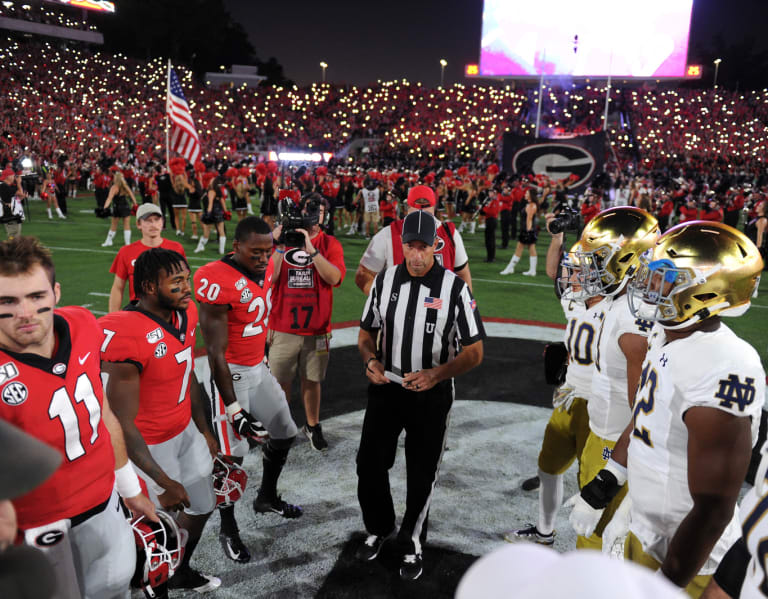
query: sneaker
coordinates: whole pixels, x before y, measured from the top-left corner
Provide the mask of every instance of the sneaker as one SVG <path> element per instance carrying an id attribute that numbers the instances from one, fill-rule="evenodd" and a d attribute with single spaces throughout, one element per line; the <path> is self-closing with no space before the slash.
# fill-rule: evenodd
<path id="1" fill-rule="evenodd" d="M 514 266 L 507 266 L 501 271 L 500 272 L 501 275 L 505 275 L 514 274 Z"/>
<path id="2" fill-rule="evenodd" d="M 536 272 L 534 271 L 524 271 L 522 274 L 525 276 L 536 276 Z"/>
<path id="3" fill-rule="evenodd" d="M 399 571 L 400 577 L 403 580 L 415 580 L 419 578 L 423 571 L 422 558 L 421 554 L 405 554 L 402 558 Z"/>
<path id="4" fill-rule="evenodd" d="M 302 431 L 309 440 L 312 447 L 314 450 L 322 452 L 327 451 L 328 447 L 328 444 L 324 438 L 321 426 L 319 422 L 317 425 L 313 426 L 306 424 L 302 427 Z"/>
<path id="5" fill-rule="evenodd" d="M 550 546 L 553 545 L 555 535 L 554 531 L 547 535 L 540 533 L 537 529 L 535 525 L 532 524 L 525 528 L 508 532 L 504 534 L 504 540 L 511 543 L 522 541 L 529 541 L 544 545 Z"/>
<path id="6" fill-rule="evenodd" d="M 101 247 L 108 247 L 113 246 L 113 243 L 110 239 L 109 241 L 105 241 L 105 242 L 101 244 Z"/>
<path id="7" fill-rule="evenodd" d="M 357 550 L 355 554 L 356 558 L 362 561 L 371 561 L 377 558 L 385 542 L 389 539 L 391 535 L 387 536 L 369 535 L 363 543 Z"/>
<path id="8" fill-rule="evenodd" d="M 199 236 L 197 235 L 191 235 L 190 238 L 192 240 L 198 240 L 199 238 Z"/>
<path id="9" fill-rule="evenodd" d="M 538 476 L 533 477 L 529 478 L 524 481 L 521 486 L 522 490 L 527 491 L 531 491 L 539 488 L 540 484 L 540 480 Z"/>
<path id="10" fill-rule="evenodd" d="M 218 588 L 221 584 L 221 580 L 214 576 L 203 574 L 188 567 L 182 570 L 178 570 L 168 581 L 168 589 L 177 589 L 192 590 L 199 593 L 204 593 L 212 591 Z"/>
<path id="11" fill-rule="evenodd" d="M 286 519 L 295 519 L 302 516 L 304 510 L 299 506 L 290 504 L 282 500 L 280 496 L 273 500 L 262 498 L 257 495 L 257 497 L 252 504 L 256 513 L 276 513 Z"/>
<path id="12" fill-rule="evenodd" d="M 250 561 L 251 557 L 250 552 L 242 541 L 237 531 L 233 535 L 229 535 L 222 532 L 219 535 L 219 540 L 222 546 L 224 552 L 227 557 L 232 560 L 239 563 L 246 563 Z"/>

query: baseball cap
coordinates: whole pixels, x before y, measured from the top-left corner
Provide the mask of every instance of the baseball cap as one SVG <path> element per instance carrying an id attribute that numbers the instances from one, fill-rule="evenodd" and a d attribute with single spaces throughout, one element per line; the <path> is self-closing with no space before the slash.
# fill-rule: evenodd
<path id="1" fill-rule="evenodd" d="M 509 589 L 515 589 L 514 596 L 519 599 L 545 599 L 568 596 L 608 599 L 617 595 L 617 589 L 621 589 L 621 596 L 628 599 L 683 599 L 686 595 L 670 582 L 652 571 L 630 562 L 612 559 L 603 553 L 592 551 L 574 551 L 561 554 L 552 549 L 525 543 L 521 543 L 496 550 L 474 562 L 460 581 L 455 594 L 456 599 L 502 599 L 510 596 Z"/>
<path id="2" fill-rule="evenodd" d="M 138 207 L 136 214 L 136 219 L 139 220 L 147 217 L 153 214 L 157 215 L 162 216 L 162 212 L 159 207 L 152 203 L 145 203 Z"/>
<path id="3" fill-rule="evenodd" d="M 60 453 L 46 444 L 29 435 L 6 421 L 0 419 L 0 472 L 4 473 L 0 479 L 0 499 L 12 499 L 27 493 L 44 482 L 58 467 L 62 459 Z"/>
<path id="4" fill-rule="evenodd" d="M 14 171 L 10 168 L 5 168 L 0 175 L 0 180 L 4 180 L 15 175 Z"/>
<path id="5" fill-rule="evenodd" d="M 422 210 L 418 210 L 407 215 L 404 219 L 402 233 L 402 242 L 407 243 L 413 241 L 421 241 L 426 244 L 431 246 L 434 242 L 436 234 L 436 226 L 434 216 L 430 213 Z"/>
<path id="6" fill-rule="evenodd" d="M 436 199 L 433 190 L 429 187 L 425 185 L 416 185 L 409 190 L 407 201 L 408 205 L 414 208 L 434 207 L 436 204 Z"/>

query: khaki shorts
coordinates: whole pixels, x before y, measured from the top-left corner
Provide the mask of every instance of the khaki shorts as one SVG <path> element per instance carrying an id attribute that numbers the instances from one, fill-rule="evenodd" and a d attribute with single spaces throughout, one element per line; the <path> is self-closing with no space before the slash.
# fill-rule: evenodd
<path id="1" fill-rule="evenodd" d="M 325 377 L 329 359 L 329 345 L 332 334 L 318 335 L 298 335 L 275 331 L 270 331 L 269 365 L 270 371 L 281 384 L 291 382 L 298 371 L 300 378 L 314 382 L 322 382 Z"/>
<path id="2" fill-rule="evenodd" d="M 4 227 L 8 238 L 9 239 L 20 236 L 21 234 L 22 227 L 21 223 L 10 222 L 8 223 L 4 223 Z"/>
<path id="3" fill-rule="evenodd" d="M 372 223 L 378 223 L 380 219 L 380 212 L 363 212 L 363 221 L 365 224 Z"/>

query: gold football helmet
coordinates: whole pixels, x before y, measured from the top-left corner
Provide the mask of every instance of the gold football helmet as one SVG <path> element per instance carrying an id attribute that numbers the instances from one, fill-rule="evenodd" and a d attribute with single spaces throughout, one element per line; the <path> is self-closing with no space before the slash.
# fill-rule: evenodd
<path id="1" fill-rule="evenodd" d="M 630 309 L 635 316 L 643 319 L 657 321 L 667 329 L 680 329 L 715 315 L 728 316 L 739 316 L 749 309 L 751 296 L 759 282 L 763 261 L 757 248 L 742 232 L 720 222 L 692 221 L 674 226 L 658 240 L 651 257 L 644 261 L 628 289 Z"/>
<path id="2" fill-rule="evenodd" d="M 642 254 L 654 246 L 659 234 L 658 222 L 654 216 L 639 208 L 625 206 L 604 210 L 594 217 L 584 229 L 580 240 L 581 250 L 575 255 L 581 267 L 580 284 L 585 294 L 590 297 L 598 295 L 613 296 L 619 293 L 637 269 Z"/>

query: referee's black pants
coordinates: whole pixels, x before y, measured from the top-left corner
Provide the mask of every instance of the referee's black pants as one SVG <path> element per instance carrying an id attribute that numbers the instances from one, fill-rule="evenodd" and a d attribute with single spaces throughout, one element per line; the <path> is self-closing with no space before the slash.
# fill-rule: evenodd
<path id="1" fill-rule="evenodd" d="M 357 459 L 358 496 L 365 526 L 370 535 L 387 536 L 395 530 L 395 512 L 389 484 L 389 472 L 395 461 L 399 434 L 405 429 L 405 455 L 407 474 L 406 508 L 398 535 L 398 541 L 404 553 L 421 553 L 421 545 L 426 541 L 428 512 L 444 449 L 450 410 L 454 397 L 453 380 L 447 380 L 424 392 L 410 391 L 395 383 L 369 386 L 368 401 Z"/>

